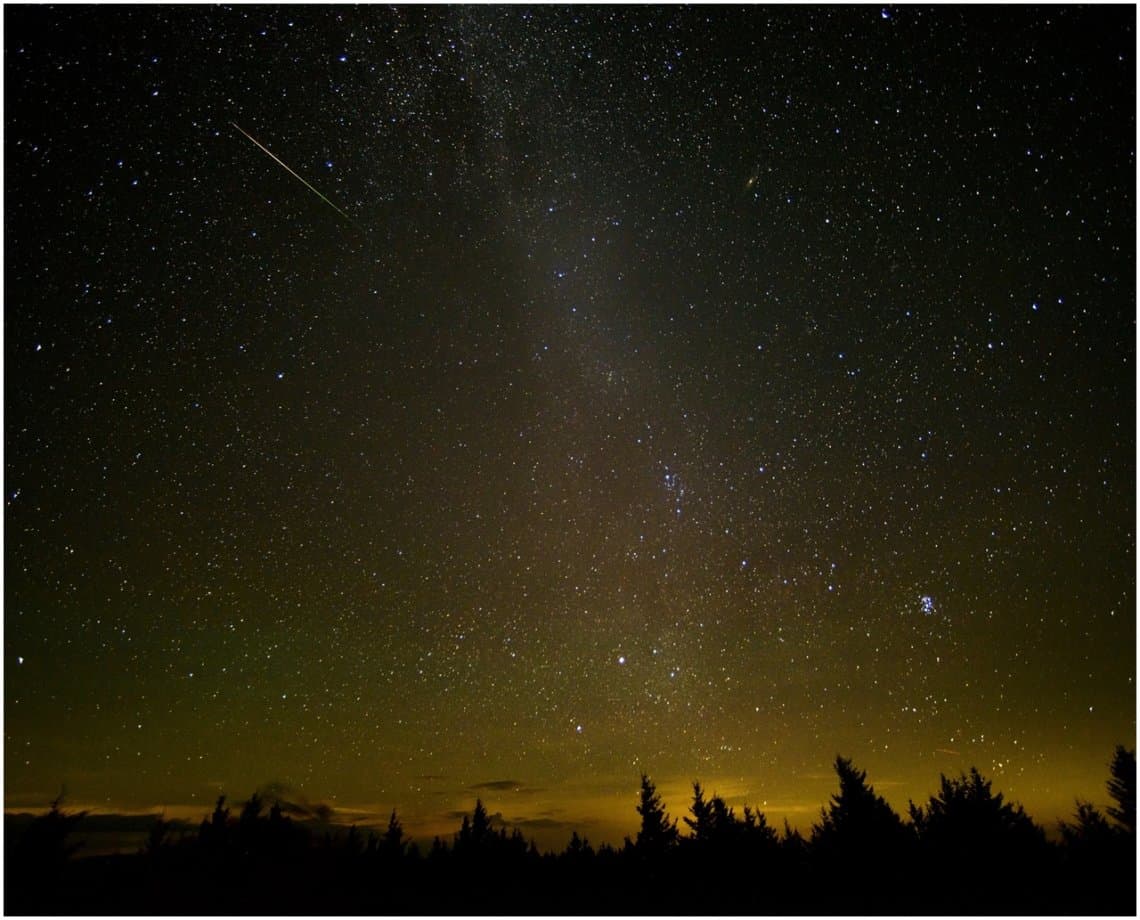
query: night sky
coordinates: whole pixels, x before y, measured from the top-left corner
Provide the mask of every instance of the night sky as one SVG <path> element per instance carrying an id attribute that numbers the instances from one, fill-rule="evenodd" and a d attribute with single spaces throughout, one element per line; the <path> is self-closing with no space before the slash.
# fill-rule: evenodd
<path id="1" fill-rule="evenodd" d="M 675 816 L 686 808 L 690 781 L 806 830 L 834 788 L 833 757 L 848 755 L 898 810 L 972 764 L 1044 825 L 1071 814 L 1076 795 L 1102 804 L 1113 745 L 1136 743 L 1135 451 L 1135 8 L 855 7 L 4 7 L 5 806 L 45 806 L 65 784 L 73 806 L 205 815 L 220 791 L 239 801 L 267 783 L 352 819 L 384 821 L 395 806 L 412 834 L 452 833 L 477 796 L 506 822 L 561 848 L 574 826 L 596 843 L 635 831 L 639 773 L 652 775 Z"/>

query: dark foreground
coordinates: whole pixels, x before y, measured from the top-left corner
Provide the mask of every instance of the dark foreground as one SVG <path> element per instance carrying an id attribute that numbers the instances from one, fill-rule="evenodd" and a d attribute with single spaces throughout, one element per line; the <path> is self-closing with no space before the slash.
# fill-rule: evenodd
<path id="1" fill-rule="evenodd" d="M 1076 872 L 1054 853 L 1038 866 L 1017 868 L 970 859 L 910 872 L 902 866 L 876 865 L 872 858 L 858 875 L 841 871 L 829 873 L 809 865 L 790 866 L 782 860 L 754 867 L 731 861 L 690 859 L 679 853 L 654 863 L 612 852 L 578 860 L 527 855 L 504 861 L 406 859 L 389 864 L 332 850 L 316 850 L 304 858 L 272 863 L 258 860 L 224 861 L 193 855 L 94 857 L 73 862 L 53 880 L 6 876 L 7 914 L 225 915 L 466 914 L 1135 914 L 1135 871 L 1121 863 L 1118 876 L 1108 866 Z"/>
<path id="2" fill-rule="evenodd" d="M 941 778 L 941 788 L 924 807 L 911 805 L 905 821 L 866 783 L 865 774 L 841 757 L 835 762 L 840 787 L 807 838 L 785 827 L 781 834 L 768 825 L 763 814 L 745 807 L 740 817 L 719 796 L 707 799 L 698 784 L 682 826 L 668 816 L 650 779 L 642 777 L 638 836 L 620 848 L 594 848 L 575 834 L 564 852 L 542 854 L 518 832 L 495 826 L 480 802 L 450 842 L 436 838 L 426 853 L 407 841 L 394 811 L 383 834 L 296 822 L 277 801 L 267 812 L 256 794 L 232 817 L 223 797 L 196 831 L 156 821 L 143 848 L 135 855 L 74 858 L 84 819 L 58 806 L 6 837 L 4 910 L 7 914 L 120 915 L 650 914 L 1136 915 L 1135 754 L 1118 747 L 1108 791 L 1116 804 L 1104 815 L 1091 805 L 1079 804 L 1073 821 L 1062 824 L 1060 842 L 1051 842 L 1019 806 L 1005 802 L 975 770 L 957 779 Z"/>

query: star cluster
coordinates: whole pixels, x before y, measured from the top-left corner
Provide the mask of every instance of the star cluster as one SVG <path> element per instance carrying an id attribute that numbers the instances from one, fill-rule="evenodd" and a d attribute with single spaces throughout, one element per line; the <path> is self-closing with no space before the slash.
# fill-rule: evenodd
<path id="1" fill-rule="evenodd" d="M 6 7 L 5 12 L 5 726 L 6 804 L 45 803 L 64 782 L 78 800 L 115 808 L 204 803 L 278 780 L 347 809 L 401 809 L 413 830 L 481 794 L 524 826 L 628 827 L 640 770 L 681 791 L 693 776 L 805 826 L 828 793 L 835 751 L 854 757 L 897 805 L 926 795 L 942 772 L 975 765 L 1044 820 L 1068 813 L 1074 795 L 1097 799 L 1113 745 L 1135 737 L 1135 11 L 1129 8 Z"/>

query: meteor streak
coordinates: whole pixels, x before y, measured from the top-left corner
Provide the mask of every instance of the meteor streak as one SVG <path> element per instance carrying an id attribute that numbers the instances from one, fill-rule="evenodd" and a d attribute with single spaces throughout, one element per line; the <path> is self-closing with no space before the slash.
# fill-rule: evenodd
<path id="1" fill-rule="evenodd" d="M 297 179 L 347 221 L 358 229 L 364 229 L 346 213 L 267 148 L 235 122 L 231 122 L 231 125 L 263 151 L 290 174 Z"/>

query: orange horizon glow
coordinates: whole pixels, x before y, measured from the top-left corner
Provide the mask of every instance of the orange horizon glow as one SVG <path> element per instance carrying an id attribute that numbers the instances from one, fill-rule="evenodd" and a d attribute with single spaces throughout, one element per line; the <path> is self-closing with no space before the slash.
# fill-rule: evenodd
<path id="1" fill-rule="evenodd" d="M 635 838 L 639 821 L 636 812 L 638 781 L 634 775 L 627 790 L 604 792 L 588 786 L 538 793 L 491 789 L 459 793 L 432 812 L 409 798 L 406 804 L 328 799 L 323 802 L 332 808 L 329 826 L 384 830 L 394 807 L 406 834 L 422 846 L 437 837 L 450 842 L 461 824 L 459 813 L 471 813 L 478 799 L 502 827 L 519 828 L 527 839 L 534 839 L 541 849 L 561 851 L 574 831 L 596 846 L 603 844 L 620 847 L 625 837 Z M 739 815 L 745 805 L 764 814 L 770 826 L 782 833 L 786 823 L 806 838 L 836 788 L 833 775 L 823 772 L 806 777 L 813 795 L 764 797 L 753 784 L 733 776 L 698 778 L 707 796 L 718 795 Z M 982 773 L 1007 800 L 1019 803 L 1050 838 L 1057 836 L 1057 822 L 1071 820 L 1076 800 L 1089 801 L 1102 808 L 1107 800 L 1104 790 L 1105 777 L 1085 777 L 1069 791 L 1057 783 L 1025 796 L 1016 795 L 1017 784 L 1002 786 L 1002 778 Z M 171 803 L 146 806 L 64 799 L 64 811 L 111 815 L 159 816 L 196 825 L 212 813 L 216 799 L 199 803 Z M 876 779 L 868 772 L 868 781 L 906 821 L 908 803 L 924 804 L 937 787 L 938 773 L 923 786 L 897 779 Z M 666 776 L 659 781 L 651 775 L 668 811 L 683 832 L 692 798 L 692 779 Z M 5 814 L 47 812 L 50 803 L 21 805 L 8 802 Z M 227 797 L 226 804 L 235 818 L 249 794 Z M 968 765 L 941 770 L 949 777 L 970 769 Z M 556 816 L 556 827 L 542 825 L 543 816 Z"/>

